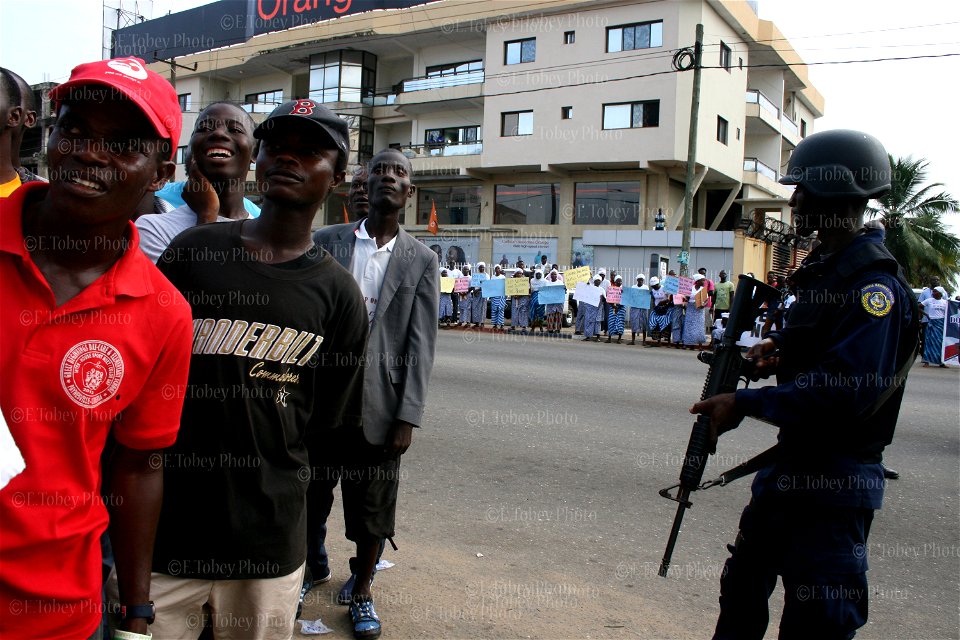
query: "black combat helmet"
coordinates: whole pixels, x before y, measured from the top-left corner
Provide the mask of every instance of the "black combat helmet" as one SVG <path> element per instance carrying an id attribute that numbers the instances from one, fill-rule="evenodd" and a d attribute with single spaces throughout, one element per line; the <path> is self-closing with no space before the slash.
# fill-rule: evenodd
<path id="1" fill-rule="evenodd" d="M 801 185 L 807 192 L 820 197 L 857 197 L 874 198 L 882 195 L 891 189 L 891 168 L 887 153 L 879 140 L 865 133 L 852 130 L 831 130 L 813 134 L 802 140 L 791 155 L 786 173 L 778 182 L 787 185 Z"/>

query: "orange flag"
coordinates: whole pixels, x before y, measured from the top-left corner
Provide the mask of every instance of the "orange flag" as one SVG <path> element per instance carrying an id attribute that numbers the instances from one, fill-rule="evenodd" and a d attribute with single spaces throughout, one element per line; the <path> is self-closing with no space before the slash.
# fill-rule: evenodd
<path id="1" fill-rule="evenodd" d="M 439 227 L 437 217 L 437 213 L 435 203 L 432 199 L 431 202 L 431 211 L 429 221 L 427 226 L 427 230 L 432 234 L 436 236 L 439 231 Z"/>
<path id="2" fill-rule="evenodd" d="M 349 218 L 347 209 L 344 203 L 343 205 L 343 222 L 345 223 L 349 223 Z"/>

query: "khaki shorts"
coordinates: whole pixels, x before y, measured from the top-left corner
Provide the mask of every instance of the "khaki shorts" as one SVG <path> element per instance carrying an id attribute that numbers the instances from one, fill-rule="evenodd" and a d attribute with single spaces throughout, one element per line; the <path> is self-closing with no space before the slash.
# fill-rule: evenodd
<path id="1" fill-rule="evenodd" d="M 297 570 L 286 576 L 264 579 L 212 580 L 175 577 L 160 573 L 151 573 L 150 596 L 156 607 L 156 619 L 149 629 L 154 638 L 166 640 L 196 640 L 209 620 L 216 639 L 257 640 L 289 639 L 293 636 L 296 611 L 305 565 L 301 565 Z M 108 602 L 118 602 L 116 570 L 109 577 L 105 588 Z M 110 624 L 113 629 L 117 621 L 111 617 Z"/>

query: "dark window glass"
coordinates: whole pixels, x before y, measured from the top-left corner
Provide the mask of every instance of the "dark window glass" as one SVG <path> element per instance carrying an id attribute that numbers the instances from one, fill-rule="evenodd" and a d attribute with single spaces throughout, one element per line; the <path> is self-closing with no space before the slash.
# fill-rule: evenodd
<path id="1" fill-rule="evenodd" d="M 452 224 L 471 224 L 475 225 L 480 223 L 480 214 L 482 189 L 480 186 L 466 185 L 465 186 L 443 187 L 431 186 L 417 188 L 418 202 L 417 224 L 428 224 L 432 203 L 436 206 L 438 222 L 440 226 Z"/>
<path id="2" fill-rule="evenodd" d="M 577 183 L 576 187 L 575 224 L 592 225 L 635 225 L 639 223 L 640 203 L 640 182 L 599 182 L 597 183 Z"/>
<path id="3" fill-rule="evenodd" d="M 496 204 L 494 218 L 494 224 L 557 224 L 559 207 L 559 184 L 545 184 L 496 185 Z"/>

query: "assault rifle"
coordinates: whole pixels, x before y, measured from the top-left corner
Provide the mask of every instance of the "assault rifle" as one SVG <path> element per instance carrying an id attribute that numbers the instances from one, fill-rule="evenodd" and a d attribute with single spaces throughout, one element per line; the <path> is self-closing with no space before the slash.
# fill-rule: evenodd
<path id="1" fill-rule="evenodd" d="M 709 366 L 701 400 L 720 394 L 736 391 L 741 377 L 749 378 L 754 364 L 743 358 L 738 342 L 743 332 L 751 330 L 763 304 L 771 305 L 781 297 L 778 290 L 748 276 L 740 275 L 723 338 L 712 352 L 701 352 L 697 358 Z M 659 495 L 679 503 L 663 559 L 658 573 L 662 577 L 666 577 L 685 511 L 693 505 L 689 499 L 693 491 L 727 483 L 756 471 L 773 461 L 776 455 L 776 446 L 714 479 L 701 484 L 708 456 L 714 452 L 710 447 L 710 418 L 701 414 L 694 423 L 683 461 L 679 484 L 660 490 Z M 678 489 L 675 496 L 670 494 L 672 489 Z"/>

